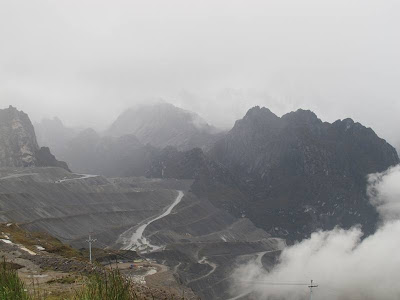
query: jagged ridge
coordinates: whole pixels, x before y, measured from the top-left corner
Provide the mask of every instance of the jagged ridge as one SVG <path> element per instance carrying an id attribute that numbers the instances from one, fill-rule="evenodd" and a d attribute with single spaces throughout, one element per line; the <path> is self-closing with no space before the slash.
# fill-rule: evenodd
<path id="1" fill-rule="evenodd" d="M 369 205 L 366 195 L 366 177 L 369 173 L 380 172 L 400 162 L 396 150 L 385 141 L 377 136 L 373 130 L 349 119 L 332 123 L 322 122 L 312 111 L 300 110 L 289 113 L 279 118 L 266 108 L 255 107 L 250 109 L 244 118 L 237 121 L 232 130 L 213 147 L 209 154 L 213 159 L 223 165 L 246 182 L 245 189 L 251 200 L 245 205 L 246 209 L 244 213 L 258 226 L 267 230 L 274 235 L 284 236 L 290 239 L 301 239 L 318 228 L 328 229 L 336 225 L 346 227 L 359 223 L 363 224 L 367 233 L 373 231 L 377 220 L 374 208 Z"/>

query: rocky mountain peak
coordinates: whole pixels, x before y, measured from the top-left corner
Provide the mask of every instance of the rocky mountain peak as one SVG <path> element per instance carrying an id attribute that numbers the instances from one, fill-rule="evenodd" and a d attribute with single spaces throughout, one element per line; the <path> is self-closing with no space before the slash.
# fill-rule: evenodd
<path id="1" fill-rule="evenodd" d="M 245 181 L 252 200 L 247 206 L 246 213 L 257 225 L 275 234 L 285 236 L 287 231 L 292 233 L 291 238 L 304 238 L 304 233 L 316 228 L 330 229 L 333 224 L 339 224 L 345 227 L 353 225 L 357 222 L 365 226 L 365 232 L 371 232 L 376 221 L 375 209 L 370 206 L 366 196 L 366 178 L 368 174 L 382 171 L 399 163 L 399 158 L 395 149 L 384 140 L 378 137 L 373 130 L 349 119 L 341 120 L 331 123 L 323 122 L 310 110 L 299 110 L 287 114 L 279 118 L 265 109 L 253 107 L 242 120 L 237 121 L 233 129 L 217 142 L 209 152 L 210 157 Z M 356 221 L 348 212 L 349 209 L 362 213 Z M 301 224 L 302 228 L 297 228 L 292 224 Z"/>
<path id="2" fill-rule="evenodd" d="M 267 108 L 265 107 L 256 106 L 252 108 L 248 110 L 248 111 L 242 120 L 250 121 L 254 121 L 258 120 L 260 121 L 273 120 L 279 119 L 278 117 Z"/>
<path id="3" fill-rule="evenodd" d="M 87 139 L 95 141 L 99 139 L 100 137 L 100 136 L 95 130 L 91 128 L 87 128 L 80 132 L 77 136 L 77 138 L 83 139 Z"/>
<path id="4" fill-rule="evenodd" d="M 291 112 L 286 114 L 282 116 L 282 120 L 296 124 L 309 124 L 307 125 L 314 124 L 321 124 L 322 122 L 317 116 L 315 113 L 309 110 L 298 109 L 297 111 Z"/>
<path id="5" fill-rule="evenodd" d="M 60 166 L 69 169 L 65 163 L 59 162 L 50 153 L 49 149 L 39 147 L 37 142 L 34 128 L 27 114 L 22 111 L 18 111 L 15 107 L 9 105 L 9 108 L 0 110 L 0 167 L 19 167 L 42 166 Z"/>
<path id="6" fill-rule="evenodd" d="M 30 121 L 28 116 L 23 112 L 18 110 L 14 107 L 11 106 L 7 109 L 0 110 L 0 166 L 5 167 L 25 167 L 35 165 L 36 162 L 35 153 L 39 150 L 33 126 Z"/>
<path id="7" fill-rule="evenodd" d="M 275 127 L 279 126 L 280 118 L 273 113 L 267 108 L 263 107 L 255 106 L 249 110 L 246 114 L 243 119 L 236 121 L 234 126 L 230 132 L 242 135 L 246 135 L 251 132 L 254 133 L 246 137 L 246 139 L 251 138 L 262 138 L 257 136 L 261 135 Z"/>

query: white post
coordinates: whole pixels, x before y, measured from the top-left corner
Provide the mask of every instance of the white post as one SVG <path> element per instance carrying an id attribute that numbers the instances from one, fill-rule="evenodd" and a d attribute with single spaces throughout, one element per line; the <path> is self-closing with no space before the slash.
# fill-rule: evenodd
<path id="1" fill-rule="evenodd" d="M 92 259 L 91 244 L 92 244 L 91 241 L 91 237 L 89 233 L 89 255 L 90 263 L 92 263 Z"/>
<path id="2" fill-rule="evenodd" d="M 312 289 L 318 287 L 318 285 L 313 285 L 313 280 L 311 280 L 311 283 L 309 287 L 310 289 L 310 300 L 312 300 L 312 293 L 313 293 Z"/>
<path id="3" fill-rule="evenodd" d="M 97 239 L 92 239 L 91 236 L 90 232 L 89 234 L 89 238 L 86 242 L 90 243 L 89 244 L 89 255 L 90 263 L 92 263 L 92 242 L 95 242 L 96 240 Z"/>

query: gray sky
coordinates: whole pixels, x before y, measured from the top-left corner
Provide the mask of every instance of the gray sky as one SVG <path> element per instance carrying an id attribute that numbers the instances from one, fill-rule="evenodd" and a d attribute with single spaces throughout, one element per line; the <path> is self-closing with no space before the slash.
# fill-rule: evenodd
<path id="1" fill-rule="evenodd" d="M 129 1 L 81 0 L 56 1 L 24 0 L 0 0 L 0 106 L 11 104 L 29 113 L 34 120 L 57 115 L 67 124 L 104 128 L 124 109 L 150 98 L 162 98 L 179 106 L 196 111 L 212 124 L 227 128 L 253 105 L 264 105 L 279 114 L 301 107 L 314 110 L 323 120 L 332 121 L 340 118 L 351 117 L 374 129 L 389 141 L 400 145 L 400 136 L 397 132 L 400 122 L 399 80 L 400 76 L 400 41 L 398 33 L 400 26 L 400 0 L 266 0 L 262 1 L 208 0 Z"/>

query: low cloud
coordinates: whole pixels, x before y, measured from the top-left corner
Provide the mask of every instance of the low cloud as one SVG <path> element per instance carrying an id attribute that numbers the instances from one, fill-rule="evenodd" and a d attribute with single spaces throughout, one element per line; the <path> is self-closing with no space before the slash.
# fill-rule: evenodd
<path id="1" fill-rule="evenodd" d="M 369 175 L 369 191 L 371 202 L 377 207 L 382 219 L 382 223 L 376 233 L 362 240 L 363 233 L 360 227 L 355 227 L 348 230 L 337 228 L 331 231 L 322 231 L 312 234 L 310 238 L 285 249 L 282 253 L 278 263 L 274 269 L 267 273 L 256 262 L 252 262 L 239 268 L 235 273 L 234 292 L 238 294 L 249 293 L 249 297 L 256 299 L 275 299 L 300 300 L 309 298 L 309 289 L 306 285 L 312 278 L 319 287 L 313 290 L 315 299 L 336 300 L 358 299 L 371 300 L 380 299 L 389 300 L 400 299 L 400 286 L 397 281 L 400 276 L 400 258 L 397 254 L 400 247 L 400 165 L 381 173 Z"/>
<path id="2" fill-rule="evenodd" d="M 369 177 L 369 183 L 368 192 L 370 196 L 370 200 L 372 204 L 376 207 L 384 223 L 391 220 L 400 220 L 400 166 L 396 166 L 382 173 L 372 174 Z"/>

